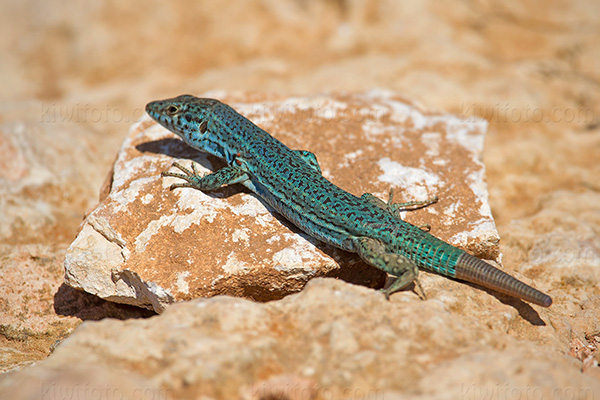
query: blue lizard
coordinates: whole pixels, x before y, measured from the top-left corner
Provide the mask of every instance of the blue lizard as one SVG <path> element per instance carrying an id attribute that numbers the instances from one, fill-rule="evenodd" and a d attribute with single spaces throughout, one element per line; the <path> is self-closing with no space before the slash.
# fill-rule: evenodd
<path id="1" fill-rule="evenodd" d="M 278 212 L 305 232 L 319 240 L 348 251 L 356 253 L 366 262 L 398 278 L 384 292 L 387 297 L 416 280 L 420 267 L 447 276 L 474 283 L 546 307 L 553 303 L 550 297 L 483 261 L 437 238 L 420 228 L 402 220 L 397 212 L 408 206 L 429 204 L 437 199 L 399 204 L 393 202 L 393 192 L 387 204 L 368 192 L 358 197 L 341 189 L 322 176 L 321 170 L 314 154 L 308 151 L 292 150 L 228 106 L 219 100 L 183 95 L 172 99 L 151 102 L 146 107 L 147 113 L 160 124 L 177 135 L 192 148 L 214 155 L 226 161 L 226 166 L 205 176 L 198 174 L 193 163 L 191 170 L 174 163 L 183 173 L 163 172 L 163 176 L 181 178 L 184 182 L 172 184 L 171 189 L 189 187 L 205 191 L 215 190 L 224 185 L 240 183 L 258 195 Z"/>

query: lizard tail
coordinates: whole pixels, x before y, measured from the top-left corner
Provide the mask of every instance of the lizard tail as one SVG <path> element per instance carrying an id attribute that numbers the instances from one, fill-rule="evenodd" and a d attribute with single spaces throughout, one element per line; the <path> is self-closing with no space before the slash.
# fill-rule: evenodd
<path id="1" fill-rule="evenodd" d="M 552 304 L 552 298 L 485 262 L 467 253 L 463 253 L 458 259 L 455 266 L 456 278 L 477 284 L 497 291 L 541 306 L 548 307 Z"/>

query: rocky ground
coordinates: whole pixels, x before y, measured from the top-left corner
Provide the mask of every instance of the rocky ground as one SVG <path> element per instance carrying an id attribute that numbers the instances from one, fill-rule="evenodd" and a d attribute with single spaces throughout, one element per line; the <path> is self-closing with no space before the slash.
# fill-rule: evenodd
<path id="1" fill-rule="evenodd" d="M 0 26 L 0 310 L 0 398 L 316 398 L 450 398 L 595 398 L 599 396 L 600 288 L 600 106 L 600 7 L 597 2 L 463 1 L 444 7 L 439 2 L 343 1 L 169 2 L 89 2 L 75 6 L 56 1 L 4 1 L 0 6 L 4 21 Z M 517 302 L 484 290 L 427 273 L 420 274 L 429 299 L 422 301 L 410 291 L 397 294 L 388 302 L 375 290 L 330 278 L 313 279 L 302 292 L 264 303 L 233 297 L 198 299 L 167 307 L 163 314 L 107 301 L 64 285 L 64 257 L 85 215 L 96 206 L 119 148 L 147 101 L 185 93 L 254 93 L 283 97 L 370 91 L 375 88 L 391 90 L 429 110 L 449 112 L 461 118 L 480 117 L 489 122 L 483 153 L 491 208 L 500 234 L 503 268 L 551 294 L 555 303 L 548 309 Z"/>

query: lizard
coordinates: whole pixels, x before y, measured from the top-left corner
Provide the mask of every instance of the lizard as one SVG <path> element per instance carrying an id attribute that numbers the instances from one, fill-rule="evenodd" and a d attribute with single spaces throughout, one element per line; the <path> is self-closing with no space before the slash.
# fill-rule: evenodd
<path id="1" fill-rule="evenodd" d="M 358 255 L 365 262 L 392 275 L 396 279 L 383 291 L 388 300 L 390 295 L 405 288 L 414 281 L 423 292 L 417 279 L 419 269 L 429 270 L 448 277 L 469 282 L 545 307 L 552 305 L 552 298 L 486 262 L 437 238 L 421 227 L 413 225 L 401 219 L 400 210 L 413 206 L 427 206 L 438 199 L 394 204 L 392 190 L 387 203 L 370 193 L 356 196 L 340 188 L 323 176 L 315 155 L 307 150 L 292 150 L 229 106 L 215 99 L 182 95 L 174 98 L 149 102 L 145 111 L 158 123 L 181 138 L 188 146 L 225 160 L 225 166 L 207 175 L 199 174 L 193 161 L 189 169 L 178 163 L 173 164 L 180 172 L 163 171 L 161 176 L 183 179 L 171 185 L 170 190 L 188 187 L 210 192 L 226 185 L 241 184 L 256 194 L 280 214 L 303 231 L 318 240 Z"/>

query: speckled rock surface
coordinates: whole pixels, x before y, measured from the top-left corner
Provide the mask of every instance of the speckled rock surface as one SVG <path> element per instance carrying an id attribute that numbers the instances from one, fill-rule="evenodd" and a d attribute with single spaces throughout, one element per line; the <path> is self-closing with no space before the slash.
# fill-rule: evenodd
<path id="1" fill-rule="evenodd" d="M 222 294 L 240 296 L 265 301 L 301 290 L 309 279 L 319 276 L 334 276 L 373 287 L 382 287 L 385 280 L 383 273 L 363 263 L 355 256 L 317 242 L 285 222 L 255 196 L 235 186 L 209 193 L 188 189 L 168 191 L 174 179 L 159 176 L 175 161 L 188 166 L 193 159 L 202 174 L 222 167 L 222 161 L 193 150 L 146 116 L 133 126 L 116 159 L 106 196 L 84 221 L 80 233 L 66 253 L 66 284 L 108 300 L 150 308 L 158 312 L 172 302 Z M 386 200 L 389 187 L 396 189 L 396 201 L 423 200 L 437 195 L 442 201 L 405 217 L 415 224 L 430 223 L 436 236 L 485 258 L 498 258 L 498 237 L 488 204 L 483 165 L 480 160 L 486 124 L 483 120 L 461 120 L 454 116 L 429 112 L 390 92 L 372 91 L 363 94 L 320 96 L 269 101 L 233 99 L 235 108 L 294 149 L 309 149 L 316 154 L 326 177 L 356 195 L 371 192 Z M 226 92 L 219 96 L 227 100 Z"/>

